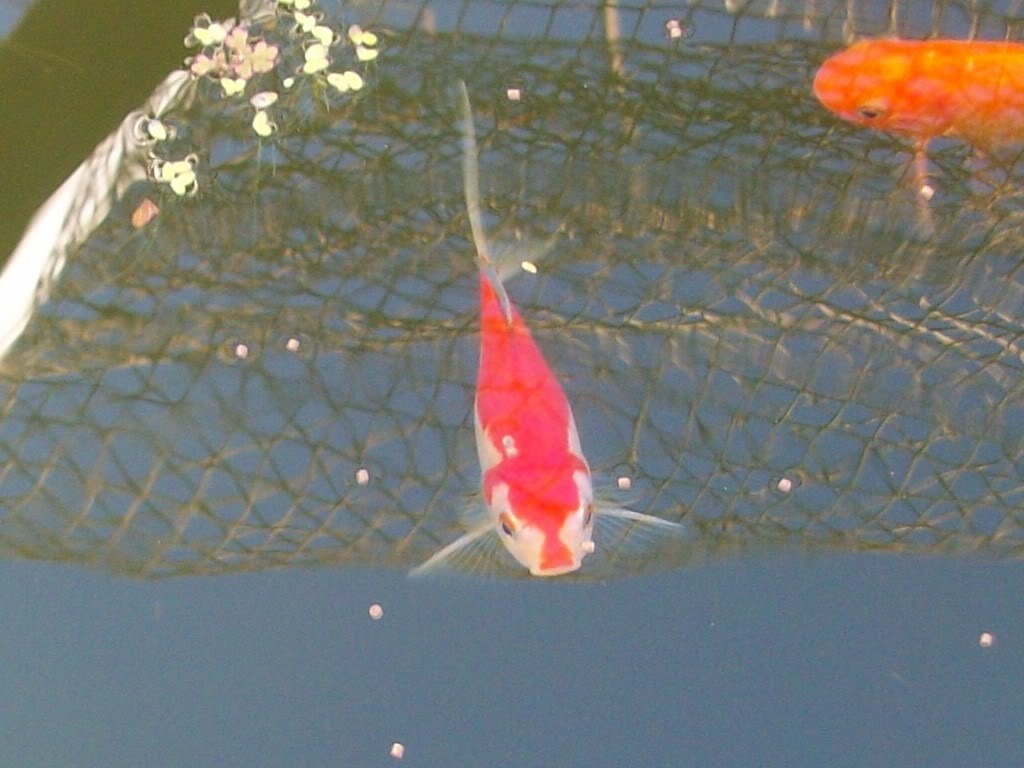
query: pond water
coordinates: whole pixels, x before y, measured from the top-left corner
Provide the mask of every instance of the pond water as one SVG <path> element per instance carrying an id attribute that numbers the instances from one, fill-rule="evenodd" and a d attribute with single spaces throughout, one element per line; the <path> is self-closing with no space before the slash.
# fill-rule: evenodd
<path id="1" fill-rule="evenodd" d="M 0 742 L 11 765 L 967 765 L 1011 765 L 1022 761 L 1023 519 L 1020 177 L 1012 164 L 994 181 L 959 143 L 938 142 L 930 158 L 936 197 L 924 207 L 904 178 L 911 155 L 901 140 L 842 124 L 815 102 L 809 86 L 818 63 L 855 35 L 1017 37 L 1011 7 L 980 12 L 959 4 L 788 3 L 743 4 L 371 3 L 320 6 L 314 21 L 281 7 L 251 22 L 249 34 L 277 47 L 278 57 L 232 98 L 215 78 L 164 77 L 201 48 L 182 48 L 193 3 L 145 24 L 167 49 L 125 50 L 111 103 L 66 106 L 59 153 L 21 101 L 4 116 L 38 166 L 7 164 L 16 180 L 1 197 L 12 255 L 0 284 L 0 342 L 0 564 L 7 631 L 0 642 Z M 553 243 L 538 272 L 511 279 L 508 289 L 572 402 L 582 443 L 604 497 L 625 477 L 630 507 L 681 524 L 671 541 L 604 542 L 574 577 L 532 581 L 510 559 L 487 574 L 449 572 L 412 580 L 405 573 L 461 534 L 480 482 L 472 424 L 477 338 L 477 273 L 463 195 L 455 84 L 465 79 L 476 112 L 484 212 L 493 235 L 528 254 Z M 92 32 L 58 25 L 60 3 L 44 2 L 12 18 L 3 56 L 32 64 L 40 108 L 111 67 L 80 53 Z M 49 229 L 48 247 L 13 250 L 34 209 L 110 134 L 69 195 L 72 225 Z M 86 15 L 114 41 L 139 21 L 115 1 Z M 318 23 L 338 35 L 325 72 L 311 65 Z M 364 45 L 363 62 L 345 31 L 356 22 L 380 38 Z M 340 94 L 326 72 L 357 72 L 363 88 Z M 248 97 L 265 89 L 279 94 L 260 124 Z M 44 276 L 5 294 L 15 263 Z M 133 220 L 147 200 L 160 211 L 145 224 Z M 126 115 L 155 88 L 143 119 Z"/>

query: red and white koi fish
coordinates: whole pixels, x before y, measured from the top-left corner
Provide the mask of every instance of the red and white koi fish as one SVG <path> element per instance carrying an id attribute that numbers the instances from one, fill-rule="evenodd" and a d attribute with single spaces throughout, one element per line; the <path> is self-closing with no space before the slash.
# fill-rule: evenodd
<path id="1" fill-rule="evenodd" d="M 470 530 L 413 571 L 418 574 L 446 562 L 469 558 L 475 567 L 489 556 L 495 535 L 518 562 L 536 576 L 554 576 L 578 570 L 584 557 L 594 550 L 593 532 L 596 518 L 605 517 L 672 532 L 682 529 L 678 524 L 625 509 L 599 508 L 595 502 L 589 465 L 582 451 L 574 417 L 565 394 L 504 287 L 501 269 L 488 245 L 480 212 L 476 138 L 468 95 L 463 82 L 460 101 L 463 127 L 463 170 L 466 202 L 480 270 L 480 354 L 475 404 L 475 433 L 487 515 Z"/>
<path id="2" fill-rule="evenodd" d="M 845 120 L 863 126 L 913 138 L 918 177 L 923 178 L 928 141 L 939 136 L 962 139 L 984 152 L 991 152 L 1004 146 L 1024 142 L 1024 44 L 999 41 L 985 41 L 880 39 L 862 40 L 826 60 L 815 75 L 813 86 L 815 95 L 824 106 Z"/>

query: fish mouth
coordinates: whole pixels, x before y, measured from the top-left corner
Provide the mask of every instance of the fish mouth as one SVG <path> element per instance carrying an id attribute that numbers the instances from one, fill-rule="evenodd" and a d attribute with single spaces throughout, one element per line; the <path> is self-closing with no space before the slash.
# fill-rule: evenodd
<path id="1" fill-rule="evenodd" d="M 576 571 L 580 568 L 581 561 L 575 561 L 564 565 L 542 566 L 530 569 L 531 576 L 552 577 L 562 575 Z"/>

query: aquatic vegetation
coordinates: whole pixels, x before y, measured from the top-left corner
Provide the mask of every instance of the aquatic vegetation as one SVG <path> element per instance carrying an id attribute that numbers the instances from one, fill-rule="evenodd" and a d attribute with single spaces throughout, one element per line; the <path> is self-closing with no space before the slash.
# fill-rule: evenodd
<path id="1" fill-rule="evenodd" d="M 158 181 L 167 184 L 178 196 L 194 194 L 197 188 L 197 179 L 195 169 L 198 162 L 198 158 L 193 153 L 181 160 L 164 162 L 158 159 L 154 161 L 151 167 L 154 178 Z"/>
<path id="2" fill-rule="evenodd" d="M 254 111 L 245 117 L 258 140 L 265 140 L 278 133 L 283 125 L 298 122 L 314 103 L 331 107 L 327 94 L 345 95 L 360 91 L 366 83 L 363 75 L 351 68 L 332 68 L 349 56 L 356 65 L 376 60 L 378 36 L 353 25 L 344 36 L 324 21 L 322 14 L 312 12 L 312 1 L 279 2 L 271 19 L 213 21 L 207 13 L 197 16 L 184 42 L 187 47 L 201 49 L 184 61 L 199 88 L 212 82 L 222 98 L 239 100 L 239 112 L 246 113 L 243 99 L 247 93 L 259 89 L 248 101 Z M 169 188 L 177 196 L 192 195 L 199 191 L 202 171 L 197 168 L 204 149 L 180 141 L 173 147 L 153 148 L 150 163 L 152 180 Z M 148 120 L 142 131 L 155 142 L 185 136 L 171 122 Z M 309 99 L 301 84 L 305 83 L 317 98 Z M 212 91 L 205 87 L 204 98 L 212 98 Z"/>

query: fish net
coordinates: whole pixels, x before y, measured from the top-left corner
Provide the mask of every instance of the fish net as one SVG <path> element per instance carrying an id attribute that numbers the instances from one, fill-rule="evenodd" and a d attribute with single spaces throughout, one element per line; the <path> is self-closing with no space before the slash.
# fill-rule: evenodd
<path id="1" fill-rule="evenodd" d="M 607 4 L 473 1 L 464 4 L 368 4 L 325 19 L 339 32 L 355 20 L 380 35 L 378 60 L 357 66 L 366 88 L 342 96 L 318 76 L 303 76 L 267 110 L 277 130 L 263 138 L 252 130 L 256 109 L 207 78 L 188 85 L 160 117 L 177 135 L 119 159 L 111 175 L 195 153 L 196 194 L 180 196 L 156 178 L 134 181 L 95 224 L 95 200 L 81 194 L 63 271 L 0 367 L 0 554 L 75 563 L 146 577 L 320 565 L 413 567 L 459 535 L 479 482 L 472 423 L 476 354 L 477 272 L 463 196 L 454 84 L 466 80 L 476 114 L 484 211 L 495 239 L 529 254 L 553 244 L 537 271 L 510 280 L 509 291 L 572 402 L 583 446 L 600 486 L 629 481 L 628 506 L 682 524 L 684 535 L 658 545 L 598 543 L 599 553 L 621 573 L 672 567 L 756 549 L 962 553 L 1017 558 L 1024 550 L 1024 349 L 1021 200 L 1012 165 L 997 179 L 977 172 L 968 146 L 939 143 L 931 157 L 936 196 L 925 211 L 904 178 L 910 156 L 900 140 L 842 125 L 815 102 L 809 88 L 817 64 L 855 34 L 1015 38 L 1012 10 L 975 3 L 898 4 L 733 2 Z M 279 19 L 261 33 L 304 56 L 300 35 Z M 161 208 L 156 219 L 137 230 L 130 219 L 144 197 Z"/>

